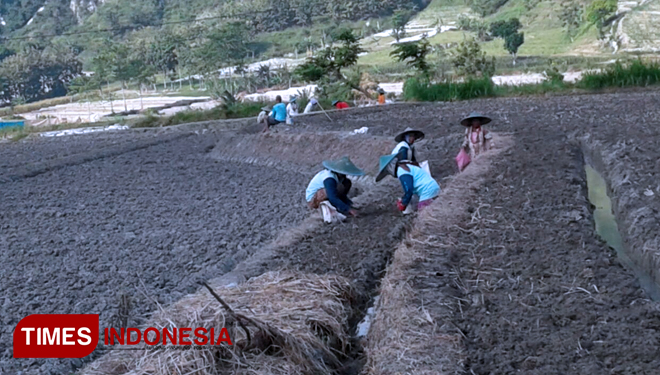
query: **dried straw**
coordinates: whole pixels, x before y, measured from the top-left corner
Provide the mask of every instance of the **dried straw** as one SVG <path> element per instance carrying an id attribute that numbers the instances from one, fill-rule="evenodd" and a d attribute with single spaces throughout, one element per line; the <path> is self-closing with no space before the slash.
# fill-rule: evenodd
<path id="1" fill-rule="evenodd" d="M 333 374 L 341 365 L 342 354 L 347 350 L 349 335 L 347 331 L 350 305 L 356 296 L 354 290 L 348 281 L 342 277 L 270 272 L 251 280 L 237 287 L 212 286 L 233 311 L 224 310 L 218 301 L 205 289 L 156 314 L 149 326 L 158 328 L 189 327 L 215 328 L 217 336 L 221 327 L 227 327 L 234 346 L 203 346 L 203 350 L 113 351 L 80 372 L 85 375 L 116 374 L 145 375 L 174 374 L 178 375 L 197 374 L 209 375 L 222 374 L 273 374 L 277 375 L 310 374 Z M 250 340 L 240 326 L 238 320 L 249 330 Z"/>
<path id="2" fill-rule="evenodd" d="M 443 235 L 462 218 L 457 213 L 466 212 L 468 203 L 476 194 L 477 189 L 483 182 L 483 177 L 490 167 L 489 159 L 511 146 L 512 140 L 506 137 L 497 137 L 498 148 L 485 154 L 444 186 L 439 201 L 426 208 L 417 218 L 413 230 L 397 249 L 381 283 L 379 304 L 376 308 L 376 316 L 370 329 L 366 345 L 367 363 L 363 373 L 367 375 L 411 374 L 449 374 L 462 373 L 465 358 L 462 332 L 450 323 L 458 307 L 455 300 L 437 288 L 421 290 L 412 285 L 410 280 L 416 279 L 433 278 L 438 264 L 445 261 L 446 250 L 453 245 Z"/>

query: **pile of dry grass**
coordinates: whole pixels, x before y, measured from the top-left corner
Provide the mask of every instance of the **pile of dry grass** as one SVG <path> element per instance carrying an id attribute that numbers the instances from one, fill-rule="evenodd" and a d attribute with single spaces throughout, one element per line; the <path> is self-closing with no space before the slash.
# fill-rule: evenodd
<path id="1" fill-rule="evenodd" d="M 497 137 L 498 148 L 482 156 L 445 186 L 438 200 L 418 215 L 414 224 L 414 229 L 396 250 L 391 264 L 381 283 L 379 304 L 376 308 L 376 316 L 370 329 L 366 345 L 367 365 L 363 374 L 372 375 L 409 374 L 454 374 L 463 372 L 464 354 L 462 333 L 450 323 L 458 307 L 455 298 L 444 294 L 440 288 L 430 286 L 437 277 L 438 265 L 444 262 L 448 249 L 455 245 L 444 235 L 466 218 L 462 215 L 467 211 L 467 206 L 476 195 L 490 167 L 490 159 L 513 145 L 509 137 Z M 423 290 L 410 282 L 416 279 L 429 280 Z"/>
<path id="2" fill-rule="evenodd" d="M 341 365 L 342 356 L 349 344 L 348 321 L 350 306 L 356 296 L 355 291 L 346 279 L 336 276 L 322 276 L 287 273 L 267 273 L 236 287 L 211 287 L 229 307 L 223 308 L 220 301 L 205 290 L 191 296 L 156 314 L 149 326 L 158 328 L 189 327 L 215 328 L 217 335 L 222 327 L 227 327 L 234 346 L 201 346 L 202 350 L 114 351 L 103 357 L 82 371 L 84 375 L 117 374 L 145 375 L 174 374 L 265 374 L 285 375 L 306 374 L 333 374 Z"/>

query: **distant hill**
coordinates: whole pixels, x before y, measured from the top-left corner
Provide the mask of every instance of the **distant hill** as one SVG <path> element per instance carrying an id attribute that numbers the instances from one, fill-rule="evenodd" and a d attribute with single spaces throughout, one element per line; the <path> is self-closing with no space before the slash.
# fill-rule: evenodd
<path id="1" fill-rule="evenodd" d="M 158 26 L 168 22 L 203 17 L 227 16 L 248 22 L 256 32 L 281 30 L 293 26 L 308 26 L 318 22 L 366 19 L 379 16 L 389 15 L 398 8 L 422 10 L 431 1 L 429 0 L 296 0 L 126 0 L 3 0 L 0 4 L 0 32 L 4 35 L 38 35 L 42 33 L 61 33 L 79 29 L 122 28 L 128 30 L 143 26 Z"/>

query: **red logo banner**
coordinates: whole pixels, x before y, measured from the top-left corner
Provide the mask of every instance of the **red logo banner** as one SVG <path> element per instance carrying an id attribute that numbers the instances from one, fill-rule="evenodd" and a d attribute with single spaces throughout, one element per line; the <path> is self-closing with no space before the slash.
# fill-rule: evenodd
<path id="1" fill-rule="evenodd" d="M 99 314 L 36 314 L 27 316 L 19 322 L 13 334 L 13 358 L 82 358 L 91 354 L 97 347 L 99 336 Z"/>

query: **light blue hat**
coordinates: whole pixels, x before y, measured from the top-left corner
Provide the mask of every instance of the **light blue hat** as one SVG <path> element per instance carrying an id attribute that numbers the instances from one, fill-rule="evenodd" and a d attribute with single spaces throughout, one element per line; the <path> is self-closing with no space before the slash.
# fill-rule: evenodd
<path id="1" fill-rule="evenodd" d="M 346 156 L 342 158 L 337 160 L 327 160 L 322 162 L 322 164 L 325 168 L 329 170 L 340 174 L 357 176 L 361 176 L 365 174 L 362 170 L 353 164 L 349 158 Z"/>
<path id="2" fill-rule="evenodd" d="M 398 161 L 397 156 L 396 154 L 393 154 L 389 155 L 381 156 L 379 162 L 379 172 L 376 178 L 376 182 L 378 182 L 388 175 L 388 168 L 392 163 L 396 163 Z"/>

